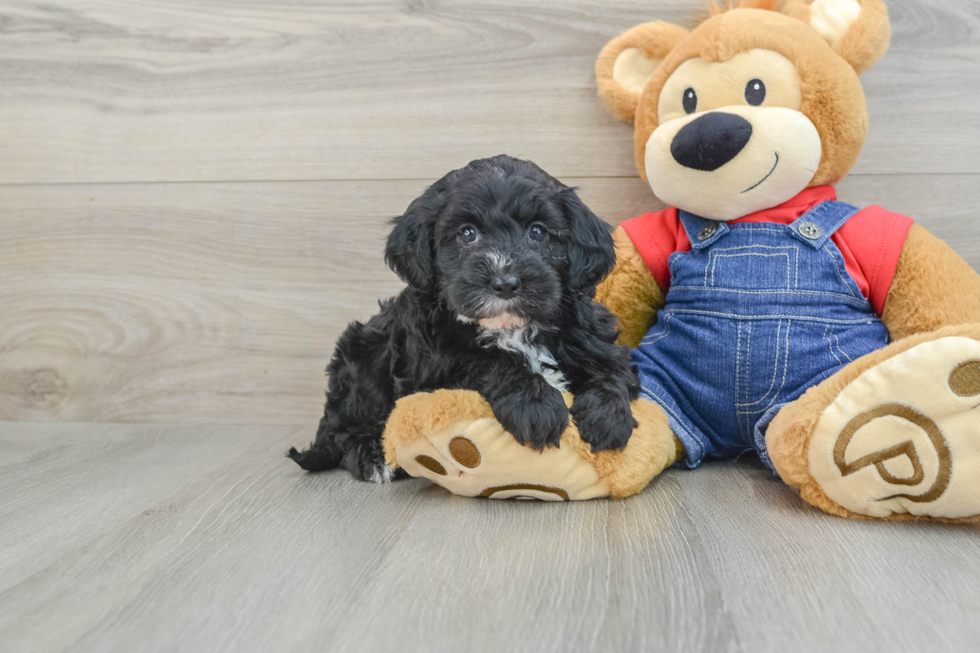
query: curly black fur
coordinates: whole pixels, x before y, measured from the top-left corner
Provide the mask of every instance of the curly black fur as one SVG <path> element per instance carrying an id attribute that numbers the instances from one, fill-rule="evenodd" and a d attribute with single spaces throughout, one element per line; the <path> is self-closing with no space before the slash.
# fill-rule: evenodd
<path id="1" fill-rule="evenodd" d="M 443 177 L 412 202 L 404 215 L 395 218 L 384 256 L 390 267 L 409 285 L 398 297 L 380 302 L 381 311 L 365 324 L 354 321 L 340 338 L 326 372 L 329 376 L 326 405 L 314 443 L 304 453 L 292 448 L 287 455 L 306 470 L 317 471 L 342 466 L 362 480 L 386 481 L 392 477 L 381 450 L 382 429 L 398 398 L 417 392 L 444 388 L 477 390 L 487 399 L 500 423 L 520 442 L 539 448 L 557 445 L 570 415 L 557 388 L 561 383 L 576 396 L 571 412 L 584 440 L 596 451 L 624 447 L 636 424 L 628 405 L 640 388 L 626 348 L 615 344 L 616 320 L 606 308 L 593 301 L 596 286 L 615 264 L 615 251 L 607 227 L 580 201 L 575 192 L 530 162 L 502 156 L 476 161 Z M 490 329 L 479 323 L 505 315 L 524 323 L 521 329 Z M 530 348 L 547 352 L 537 374 L 531 368 L 533 358 L 521 352 Z"/>

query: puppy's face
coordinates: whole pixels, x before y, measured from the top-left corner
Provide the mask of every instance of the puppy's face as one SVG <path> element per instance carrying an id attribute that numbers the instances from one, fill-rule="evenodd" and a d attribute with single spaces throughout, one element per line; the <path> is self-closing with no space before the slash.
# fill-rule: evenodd
<path id="1" fill-rule="evenodd" d="M 568 266 L 568 243 L 570 229 L 556 194 L 525 178 L 494 176 L 487 179 L 465 180 L 435 225 L 435 266 L 443 297 L 449 307 L 463 320 L 476 321 L 486 327 L 506 328 L 523 326 L 529 322 L 547 323 L 554 320 L 559 308 L 563 285 L 563 278 Z"/>
<path id="2" fill-rule="evenodd" d="M 564 293 L 590 292 L 616 261 L 611 239 L 605 227 L 576 197 L 573 190 L 564 186 L 532 164 L 505 156 L 475 162 L 444 177 L 411 205 L 405 215 L 397 219 L 385 253 L 391 267 L 414 288 L 434 291 L 461 321 L 476 322 L 487 328 L 518 328 L 530 323 L 547 324 L 556 321 Z"/>

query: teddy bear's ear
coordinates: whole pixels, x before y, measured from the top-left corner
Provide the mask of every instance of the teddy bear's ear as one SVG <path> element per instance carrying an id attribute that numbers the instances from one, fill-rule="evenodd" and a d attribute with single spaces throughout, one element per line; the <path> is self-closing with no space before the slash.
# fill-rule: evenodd
<path id="1" fill-rule="evenodd" d="M 600 52 L 596 65 L 598 92 L 608 110 L 622 120 L 631 121 L 635 114 L 639 98 L 646 84 L 660 63 L 667 55 L 688 33 L 684 28 L 669 23 L 656 21 L 636 26 L 609 42 Z"/>
<path id="2" fill-rule="evenodd" d="M 860 74 L 875 64 L 889 48 L 891 28 L 886 5 L 880 0 L 791 0 L 783 7 L 783 12 L 808 24 L 843 58 Z"/>

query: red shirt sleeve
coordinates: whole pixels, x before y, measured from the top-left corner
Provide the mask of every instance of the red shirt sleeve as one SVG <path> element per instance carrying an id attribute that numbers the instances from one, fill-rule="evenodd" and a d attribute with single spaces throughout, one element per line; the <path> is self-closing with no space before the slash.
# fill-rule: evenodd
<path id="1" fill-rule="evenodd" d="M 625 221 L 621 224 L 644 260 L 652 275 L 665 294 L 670 285 L 669 256 L 675 252 L 691 251 L 690 243 L 675 206 L 661 211 L 644 214 Z"/>
<path id="2" fill-rule="evenodd" d="M 860 211 L 849 219 L 834 235 L 833 240 L 843 254 L 848 271 L 857 282 L 879 316 L 883 313 L 885 303 L 908 232 L 913 222 L 911 218 L 888 211 L 879 206 L 872 206 Z"/>

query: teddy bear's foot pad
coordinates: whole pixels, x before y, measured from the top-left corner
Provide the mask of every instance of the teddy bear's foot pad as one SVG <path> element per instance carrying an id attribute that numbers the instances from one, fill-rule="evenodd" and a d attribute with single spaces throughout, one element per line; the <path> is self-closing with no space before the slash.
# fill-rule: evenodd
<path id="1" fill-rule="evenodd" d="M 564 442 L 561 448 L 550 447 L 540 451 L 535 451 L 518 443 L 494 418 L 483 418 L 451 424 L 433 433 L 397 444 L 395 453 L 400 465 L 412 476 L 424 477 L 458 495 L 499 499 L 531 499 L 554 501 L 589 499 L 607 496 L 611 493 L 601 482 L 594 468 Z"/>
<path id="2" fill-rule="evenodd" d="M 811 474 L 829 498 L 852 512 L 880 519 L 900 513 L 954 519 L 980 515 L 980 392 L 980 342 L 966 337 L 946 337 L 917 345 L 870 368 L 845 387 L 820 418 L 809 444 L 809 466 Z"/>

